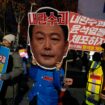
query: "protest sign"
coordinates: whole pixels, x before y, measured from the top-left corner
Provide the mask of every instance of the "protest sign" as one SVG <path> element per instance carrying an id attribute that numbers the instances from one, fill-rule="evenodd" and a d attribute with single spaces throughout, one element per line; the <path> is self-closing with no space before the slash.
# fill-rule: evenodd
<path id="1" fill-rule="evenodd" d="M 8 63 L 9 56 L 10 50 L 9 48 L 2 46 L 0 46 L 0 76 L 6 72 Z M 0 80 L 0 92 L 2 87 L 3 83 L 3 80 Z"/>
<path id="2" fill-rule="evenodd" d="M 86 51 L 95 51 L 100 52 L 102 49 L 100 45 L 103 43 L 105 43 L 105 21 L 101 20 L 99 20 L 91 18 L 86 17 L 81 15 L 77 13 L 70 12 L 69 28 L 69 49 L 72 49 Z"/>

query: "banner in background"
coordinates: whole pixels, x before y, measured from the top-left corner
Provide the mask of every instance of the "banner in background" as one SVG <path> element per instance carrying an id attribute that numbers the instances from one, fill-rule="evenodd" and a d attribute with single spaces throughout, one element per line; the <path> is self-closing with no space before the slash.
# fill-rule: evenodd
<path id="1" fill-rule="evenodd" d="M 94 19 L 83 16 L 77 13 L 71 12 L 70 13 L 69 28 L 69 49 L 81 50 L 84 51 L 95 51 L 99 52 L 103 49 L 99 46 L 103 43 L 105 43 L 105 21 L 101 20 Z"/>
<path id="2" fill-rule="evenodd" d="M 0 76 L 6 72 L 8 63 L 9 56 L 10 50 L 9 48 L 2 46 L 0 46 Z M 0 92 L 3 84 L 3 81 L 1 79 L 0 82 Z"/>

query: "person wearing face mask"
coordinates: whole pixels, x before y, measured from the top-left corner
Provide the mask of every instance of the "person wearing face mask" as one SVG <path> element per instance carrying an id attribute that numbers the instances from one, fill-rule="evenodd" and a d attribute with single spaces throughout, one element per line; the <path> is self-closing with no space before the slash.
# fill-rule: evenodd
<path id="1" fill-rule="evenodd" d="M 58 101 L 60 101 L 60 99 L 58 100 L 59 96 L 59 92 L 61 98 L 64 93 L 63 92 L 67 89 L 69 85 L 72 85 L 73 81 L 71 78 L 64 78 L 64 71 L 61 67 L 63 59 L 63 58 L 67 52 L 68 48 L 68 29 L 67 25 L 62 25 L 54 24 L 52 25 L 49 23 L 46 24 L 32 25 L 29 26 L 29 34 L 31 50 L 33 59 L 31 69 L 30 67 L 29 73 L 31 77 L 34 81 L 34 83 L 28 95 L 29 101 L 29 105 L 58 105 Z M 58 18 L 59 18 L 57 15 L 59 11 L 49 7 L 43 7 L 45 8 L 40 8 L 36 11 L 36 15 L 38 13 L 45 13 L 48 17 L 52 14 L 50 13 L 55 13 L 52 15 L 54 15 Z M 59 105 L 63 104 L 59 102 Z"/>

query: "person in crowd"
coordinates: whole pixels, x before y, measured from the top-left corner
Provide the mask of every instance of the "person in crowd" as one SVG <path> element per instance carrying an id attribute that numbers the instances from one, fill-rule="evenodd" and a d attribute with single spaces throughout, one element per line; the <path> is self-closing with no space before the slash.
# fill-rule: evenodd
<path id="1" fill-rule="evenodd" d="M 58 105 L 58 101 L 59 95 L 60 93 L 60 97 L 59 101 L 62 97 L 62 95 L 63 93 L 69 85 L 72 85 L 73 81 L 71 78 L 64 78 L 64 71 L 61 67 L 63 58 L 66 54 L 68 49 L 68 29 L 67 25 L 63 25 L 55 24 L 55 22 L 52 26 L 50 23 L 42 24 L 43 22 L 38 25 L 30 25 L 29 28 L 29 34 L 30 40 L 29 38 L 30 43 L 33 60 L 33 63 L 29 71 L 29 73 L 31 77 L 34 81 L 34 83 L 28 95 L 29 101 L 29 105 Z M 36 15 L 38 13 L 46 13 L 46 15 L 48 18 L 51 14 L 51 12 L 54 16 L 55 17 L 59 18 L 58 12 L 59 12 L 58 10 L 48 7 L 43 7 L 45 8 L 41 8 L 36 11 Z M 60 101 L 59 104 L 60 105 L 61 105 Z"/>
<path id="2" fill-rule="evenodd" d="M 93 61 L 91 62 L 89 71 L 87 76 L 88 80 L 87 78 L 86 94 L 85 103 L 84 101 L 83 105 L 100 105 L 101 101 L 100 96 L 101 91 L 102 93 L 103 87 L 104 73 L 104 72 L 101 61 L 101 54 L 99 52 L 96 52 L 93 54 L 93 58 L 92 56 Z"/>
<path id="3" fill-rule="evenodd" d="M 83 66 L 86 72 L 87 73 L 89 69 L 89 62 L 90 64 L 89 57 L 89 52 L 85 51 L 82 51 L 81 57 Z"/>
<path id="4" fill-rule="evenodd" d="M 13 51 L 12 47 L 13 49 L 13 45 L 15 40 L 15 36 L 11 34 L 7 34 L 9 35 L 5 35 L 3 38 L 2 45 L 6 47 L 10 48 L 10 52 L 9 57 L 8 64 L 7 68 L 6 73 L 5 73 L 1 75 L 0 79 L 4 81 L 3 84 L 2 88 L 0 92 L 0 95 L 1 105 L 7 105 L 6 100 L 6 96 L 10 96 L 9 97 L 12 98 L 10 97 L 14 98 L 14 93 L 11 97 L 10 95 L 9 92 L 11 90 L 8 90 L 8 87 L 13 85 L 15 83 L 15 79 L 21 74 L 22 74 L 23 70 L 22 61 L 18 53 L 14 51 Z M 13 92 L 13 87 L 12 90 Z"/>
<path id="5" fill-rule="evenodd" d="M 102 43 L 101 46 L 103 50 L 102 53 L 102 62 L 101 60 L 103 70 L 104 76 L 105 74 L 105 43 Z M 100 92 L 100 96 L 101 98 L 103 103 L 105 103 L 105 81 L 104 79 L 103 88 L 103 89 L 101 93 Z"/>
<path id="6" fill-rule="evenodd" d="M 17 88 L 17 92 L 15 96 L 14 105 L 20 105 L 18 104 L 22 103 L 23 99 L 25 95 L 28 91 L 29 90 L 28 81 L 29 80 L 28 71 L 30 65 L 29 58 L 26 47 L 25 47 L 22 45 L 18 47 L 17 50 L 18 51 L 20 56 L 21 56 L 23 67 L 23 73 L 20 75 L 19 76 L 18 81 L 20 81 L 16 84 L 18 84 Z"/>

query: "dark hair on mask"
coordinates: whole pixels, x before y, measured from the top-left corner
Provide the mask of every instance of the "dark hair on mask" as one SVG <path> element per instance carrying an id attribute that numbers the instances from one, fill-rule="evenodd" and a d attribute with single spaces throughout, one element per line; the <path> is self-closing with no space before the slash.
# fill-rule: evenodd
<path id="1" fill-rule="evenodd" d="M 50 12 L 54 12 L 54 14 L 56 17 L 60 17 L 58 14 L 59 10 L 58 12 L 56 9 L 49 7 L 45 7 L 40 9 L 39 9 L 35 12 L 40 13 L 45 12 L 47 16 L 50 16 Z M 66 42 L 68 38 L 68 26 L 66 25 L 59 25 L 62 29 L 64 33 L 64 36 Z M 30 41 L 32 38 L 32 33 L 34 25 L 30 25 L 29 30 Z"/>

